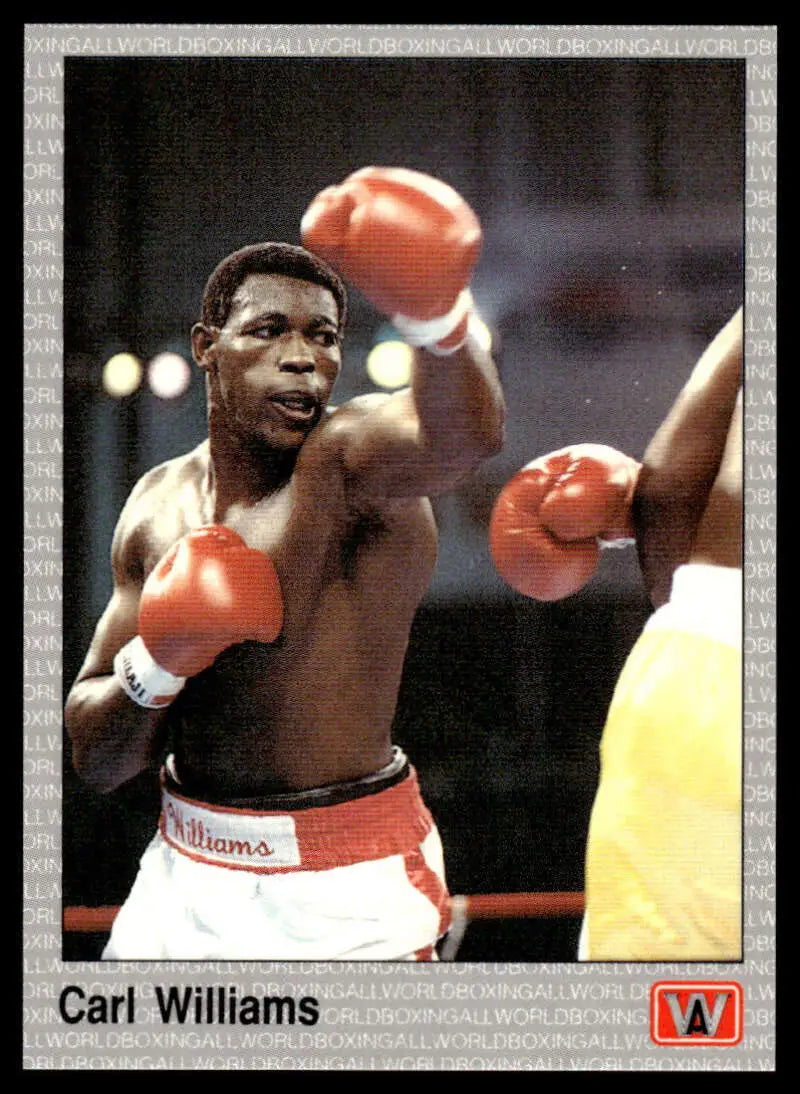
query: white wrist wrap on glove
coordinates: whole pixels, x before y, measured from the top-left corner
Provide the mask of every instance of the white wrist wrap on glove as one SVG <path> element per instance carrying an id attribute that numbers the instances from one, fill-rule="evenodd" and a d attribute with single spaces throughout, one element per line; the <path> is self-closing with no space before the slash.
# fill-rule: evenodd
<path id="1" fill-rule="evenodd" d="M 440 356 L 448 356 L 455 352 L 464 344 L 465 339 L 457 345 L 445 347 L 437 345 L 451 334 L 473 309 L 473 298 L 469 289 L 463 289 L 450 311 L 444 316 L 428 320 L 417 320 L 397 313 L 391 317 L 390 322 L 409 345 L 420 347 Z"/>
<path id="2" fill-rule="evenodd" d="M 147 649 L 141 637 L 137 635 L 118 652 L 114 659 L 114 672 L 119 682 L 128 696 L 140 706 L 155 709 L 168 705 L 182 689 L 186 681 L 186 677 L 178 677 L 162 668 L 156 663 Z"/>
<path id="3" fill-rule="evenodd" d="M 622 537 L 611 539 L 605 539 L 597 537 L 598 546 L 602 549 L 620 549 L 635 545 L 637 539 L 630 537 Z"/>

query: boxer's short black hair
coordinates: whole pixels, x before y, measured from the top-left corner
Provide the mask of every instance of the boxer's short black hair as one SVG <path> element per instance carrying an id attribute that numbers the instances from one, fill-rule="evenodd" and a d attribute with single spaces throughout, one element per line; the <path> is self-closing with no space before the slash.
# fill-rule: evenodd
<path id="1" fill-rule="evenodd" d="M 343 330 L 347 315 L 347 296 L 345 286 L 333 269 L 315 255 L 301 247 L 279 242 L 265 242 L 247 246 L 232 253 L 222 260 L 209 277 L 202 297 L 202 322 L 209 326 L 223 327 L 227 319 L 234 294 L 246 277 L 256 273 L 284 275 L 320 285 L 330 290 L 337 304 L 339 316 L 339 331 Z"/>

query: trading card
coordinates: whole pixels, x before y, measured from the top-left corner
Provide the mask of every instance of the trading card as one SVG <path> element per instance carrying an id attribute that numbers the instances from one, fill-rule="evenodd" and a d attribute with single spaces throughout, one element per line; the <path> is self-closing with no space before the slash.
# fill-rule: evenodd
<path id="1" fill-rule="evenodd" d="M 775 1071 L 776 900 L 777 26 L 26 24 L 24 36 L 23 225 L 23 1070 Z"/>

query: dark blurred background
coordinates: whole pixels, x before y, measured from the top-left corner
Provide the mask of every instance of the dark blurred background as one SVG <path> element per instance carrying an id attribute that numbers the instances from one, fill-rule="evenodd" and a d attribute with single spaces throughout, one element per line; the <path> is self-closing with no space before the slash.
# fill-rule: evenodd
<path id="1" fill-rule="evenodd" d="M 487 550 L 487 520 L 499 488 L 523 463 L 556 448 L 582 440 L 609 444 L 639 458 L 706 343 L 741 302 L 743 266 L 744 62 L 240 59 L 66 59 L 64 682 L 70 688 L 110 592 L 109 550 L 115 519 L 134 481 L 153 464 L 191 448 L 205 436 L 204 390 L 196 367 L 183 394 L 163 399 L 142 382 L 132 394 L 111 397 L 102 387 L 103 365 L 114 353 L 129 352 L 145 363 L 166 351 L 191 359 L 188 336 L 208 273 L 224 255 L 245 244 L 271 238 L 298 243 L 300 218 L 313 194 L 366 164 L 399 165 L 438 175 L 461 192 L 481 218 L 486 240 L 472 290 L 493 335 L 509 410 L 506 448 L 466 488 L 436 503 L 442 539 L 436 576 L 414 626 L 394 734 L 414 762 L 444 842 L 452 893 L 583 889 L 583 849 L 598 770 L 598 743 L 615 679 L 649 611 L 633 549 L 604 552 L 598 572 L 582 593 L 554 605 L 536 604 L 507 589 L 494 572 Z M 63 904 L 119 904 L 125 897 L 159 811 L 155 778 L 148 773 L 102 799 L 77 782 L 65 743 Z M 574 958 L 579 922 L 565 919 L 475 923 L 457 953 L 459 960 L 569 961 Z M 354 290 L 338 402 L 373 388 L 363 364 L 383 321 Z M 102 937 L 66 935 L 64 959 L 96 958 Z"/>

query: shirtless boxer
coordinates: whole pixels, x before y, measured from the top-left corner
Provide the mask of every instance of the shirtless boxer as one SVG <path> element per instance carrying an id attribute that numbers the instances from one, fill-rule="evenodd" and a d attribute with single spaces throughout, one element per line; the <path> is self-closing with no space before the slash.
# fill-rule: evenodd
<path id="1" fill-rule="evenodd" d="M 645 584 L 656 609 L 630 653 L 616 686 L 602 736 L 600 781 L 590 820 L 585 867 L 586 910 L 578 956 L 588 960 L 739 960 L 741 955 L 742 447 L 742 314 L 739 310 L 712 341 L 647 448 L 642 463 L 604 446 L 578 445 L 535 461 L 511 480 L 498 501 L 492 525 L 493 552 L 501 573 L 525 594 L 553 600 L 577 591 L 592 573 L 603 544 L 635 536 Z M 527 545 L 524 551 L 508 542 L 515 537 Z"/>
<path id="2" fill-rule="evenodd" d="M 142 859 L 137 880 L 116 921 L 103 957 L 119 959 L 430 959 L 447 926 L 448 902 L 438 831 L 420 797 L 415 772 L 390 735 L 411 622 L 433 572 L 438 539 L 429 497 L 451 489 L 502 445 L 504 406 L 495 366 L 471 333 L 468 284 L 482 238 L 474 213 L 450 187 L 417 172 L 369 167 L 316 196 L 302 222 L 304 249 L 271 243 L 246 248 L 224 259 L 209 279 L 192 339 L 194 360 L 207 376 L 208 438 L 196 450 L 149 471 L 135 487 L 119 519 L 112 546 L 114 590 L 65 707 L 76 770 L 100 792 L 110 791 L 165 755 L 160 828 Z M 347 297 L 332 262 L 418 346 L 410 388 L 328 405 L 340 368 Z"/>

